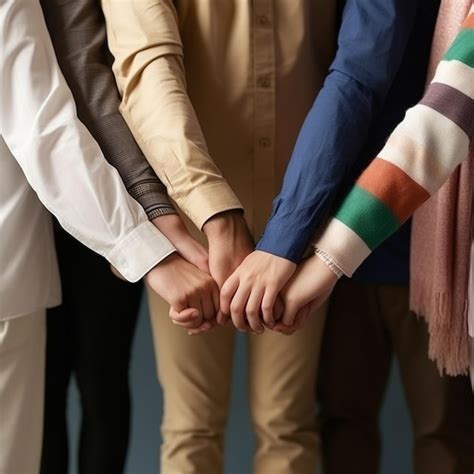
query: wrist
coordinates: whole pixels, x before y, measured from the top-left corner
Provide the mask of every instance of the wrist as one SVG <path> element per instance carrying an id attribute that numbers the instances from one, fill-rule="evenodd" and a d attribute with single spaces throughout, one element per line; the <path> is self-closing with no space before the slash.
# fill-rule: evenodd
<path id="1" fill-rule="evenodd" d="M 241 210 L 230 210 L 215 215 L 208 220 L 204 225 L 202 230 L 208 239 L 217 236 L 221 236 L 226 233 L 235 234 L 236 231 L 244 229 L 247 231 L 247 225 Z"/>
<path id="2" fill-rule="evenodd" d="M 151 277 L 152 278 L 158 274 L 159 274 L 168 267 L 173 264 L 176 260 L 180 258 L 177 252 L 173 252 L 161 261 L 156 265 L 146 274 L 144 278 L 147 283 Z"/>
<path id="3" fill-rule="evenodd" d="M 177 237 L 188 234 L 187 230 L 181 217 L 177 214 L 168 214 L 155 217 L 152 221 L 153 225 L 170 240 Z"/>

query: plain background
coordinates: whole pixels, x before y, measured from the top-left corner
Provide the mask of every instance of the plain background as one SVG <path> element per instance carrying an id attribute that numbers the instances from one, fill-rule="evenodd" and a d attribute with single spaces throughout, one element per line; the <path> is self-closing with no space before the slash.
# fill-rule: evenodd
<path id="1" fill-rule="evenodd" d="M 132 432 L 126 474 L 159 474 L 159 459 L 161 406 L 162 402 L 161 393 L 155 374 L 154 358 L 150 323 L 145 301 L 143 301 L 134 343 L 131 377 L 133 404 Z M 246 397 L 246 373 L 245 336 L 239 334 L 235 360 L 232 404 L 226 442 L 226 467 L 225 474 L 251 474 L 252 455 L 254 440 L 249 419 Z M 381 419 L 384 442 L 381 474 L 396 474 L 412 472 L 411 456 L 412 434 L 409 417 L 400 384 L 398 367 L 394 364 Z M 71 455 L 71 461 L 76 460 L 77 452 L 77 437 L 80 417 L 77 392 L 72 384 L 69 408 Z M 76 466 L 71 466 L 71 473 L 77 474 Z"/>

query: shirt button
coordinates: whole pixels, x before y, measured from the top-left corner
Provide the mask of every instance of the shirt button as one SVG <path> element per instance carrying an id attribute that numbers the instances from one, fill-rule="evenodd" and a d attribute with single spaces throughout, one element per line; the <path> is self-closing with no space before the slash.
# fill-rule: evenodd
<path id="1" fill-rule="evenodd" d="M 257 83 L 258 87 L 265 88 L 269 88 L 271 85 L 271 81 L 269 77 L 267 76 L 262 76 L 257 79 Z"/>
<path id="2" fill-rule="evenodd" d="M 265 148 L 267 148 L 271 146 L 271 140 L 267 137 L 261 137 L 258 142 L 260 147 Z"/>
<path id="3" fill-rule="evenodd" d="M 267 15 L 260 15 L 258 16 L 257 17 L 257 22 L 260 26 L 265 27 L 270 25 L 270 21 Z"/>

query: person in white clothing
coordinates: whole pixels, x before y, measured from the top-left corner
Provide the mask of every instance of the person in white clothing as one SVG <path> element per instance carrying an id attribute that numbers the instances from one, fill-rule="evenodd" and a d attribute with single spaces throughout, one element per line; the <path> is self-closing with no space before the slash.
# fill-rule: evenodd
<path id="1" fill-rule="evenodd" d="M 191 315 L 197 314 L 204 303 L 218 311 L 218 289 L 212 278 L 183 259 L 176 253 L 173 244 L 150 223 L 141 207 L 128 194 L 116 170 L 106 162 L 99 147 L 77 117 L 73 98 L 59 69 L 38 1 L 34 0 L 3 0 L 0 4 L 0 22 L 2 31 L 0 130 L 0 474 L 35 474 L 39 471 L 42 424 L 45 342 L 45 309 L 60 304 L 61 296 L 49 209 L 68 232 L 84 244 L 107 259 L 127 281 L 135 282 L 145 276 L 152 289 L 166 299 L 175 310 Z"/>

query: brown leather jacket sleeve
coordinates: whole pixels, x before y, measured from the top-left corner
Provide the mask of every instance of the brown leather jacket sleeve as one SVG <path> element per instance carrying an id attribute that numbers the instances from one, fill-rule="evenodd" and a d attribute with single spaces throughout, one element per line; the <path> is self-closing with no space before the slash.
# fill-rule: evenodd
<path id="1" fill-rule="evenodd" d="M 99 0 L 41 0 L 41 4 L 60 67 L 76 101 L 79 119 L 85 124 L 100 146 L 107 160 L 117 169 L 129 192 L 142 206 L 150 219 L 162 215 L 176 212 L 168 197 L 166 188 L 159 179 L 139 148 L 119 111 L 120 99 L 112 69 L 112 58 L 107 46 L 105 24 Z"/>

